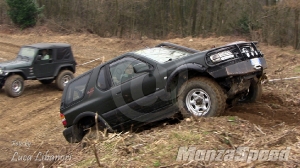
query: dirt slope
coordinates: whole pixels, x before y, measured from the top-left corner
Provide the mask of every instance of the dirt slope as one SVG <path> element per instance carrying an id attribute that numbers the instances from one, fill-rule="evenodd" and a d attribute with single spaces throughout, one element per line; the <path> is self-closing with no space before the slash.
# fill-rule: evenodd
<path id="1" fill-rule="evenodd" d="M 60 99 L 62 92 L 58 91 L 53 84 L 45 86 L 36 81 L 26 81 L 26 86 L 23 96 L 16 98 L 9 98 L 5 95 L 4 90 L 0 90 L 0 115 L 1 119 L 0 126 L 0 144 L 1 148 L 0 155 L 0 163 L 6 167 L 28 167 L 57 166 L 61 162 L 39 161 L 39 152 L 55 155 L 66 155 L 73 150 L 77 152 L 73 156 L 72 160 L 61 165 L 66 167 L 74 165 L 81 166 L 77 164 L 85 158 L 89 159 L 93 157 L 93 153 L 83 151 L 75 145 L 71 145 L 66 142 L 62 135 L 63 127 L 60 121 L 59 114 Z M 254 124 L 263 130 L 264 134 L 257 137 L 264 141 L 266 137 L 270 138 L 278 135 L 278 139 L 287 135 L 284 131 L 293 130 L 287 137 L 284 142 L 277 141 L 279 146 L 294 145 L 299 143 L 300 103 L 300 79 L 294 80 L 286 80 L 279 82 L 271 82 L 264 84 L 263 88 L 264 92 L 262 101 L 255 104 L 243 104 L 226 110 L 223 117 L 207 119 L 202 121 L 209 121 L 209 124 L 194 122 L 194 127 L 206 129 L 219 129 L 219 123 L 223 123 L 223 129 L 242 137 L 242 142 L 236 142 L 237 145 L 244 143 L 248 137 L 244 137 L 243 133 L 244 129 L 239 130 L 239 128 L 248 126 L 255 130 Z M 22 45 L 40 42 L 63 42 L 70 43 L 73 48 L 73 52 L 79 65 L 76 74 L 76 76 L 98 65 L 104 56 L 104 60 L 108 60 L 125 52 L 155 45 L 164 41 L 158 40 L 137 40 L 109 38 L 101 38 L 94 35 L 86 34 L 77 34 L 61 35 L 48 32 L 41 32 L 37 33 L 32 30 L 25 33 L 15 33 L 9 34 L 5 31 L 0 32 L 0 61 L 13 59 Z M 295 76 L 300 76 L 300 53 L 294 51 L 290 48 L 278 48 L 261 44 L 260 47 L 266 56 L 268 67 L 267 73 L 268 77 L 274 79 Z M 126 153 L 120 157 L 124 160 L 113 160 L 118 163 L 111 163 L 105 160 L 102 160 L 105 167 L 110 167 L 117 166 L 122 164 L 126 167 L 153 166 L 181 166 L 187 163 L 179 163 L 171 164 L 176 156 L 178 148 L 181 142 L 173 147 L 170 159 L 160 159 L 160 164 L 156 164 L 156 154 L 146 153 L 142 155 Z M 239 40 L 246 40 L 242 38 L 219 37 L 206 39 L 198 38 L 171 39 L 167 41 L 201 50 L 208 49 L 215 45 L 216 46 Z M 151 129 L 150 133 L 152 138 L 148 139 L 145 132 L 134 134 L 131 136 L 138 136 L 152 144 L 156 141 L 161 140 L 163 136 L 171 134 L 179 128 L 187 131 L 191 123 L 184 121 L 170 126 L 160 123 Z M 148 157 L 150 161 L 137 160 L 131 164 L 128 160 L 131 156 L 138 157 Z M 231 123 L 227 122 L 228 116 L 236 116 L 237 124 L 233 129 Z M 274 165 L 283 166 L 296 165 L 300 162 L 279 162 Z M 81 167 L 96 166 L 95 159 L 91 161 Z M 299 146 L 294 147 L 298 150 L 292 158 L 299 158 Z M 97 58 L 101 59 L 88 64 L 80 65 Z M 219 163 L 212 163 L 211 166 L 227 166 Z M 256 139 L 253 147 L 260 147 L 262 146 L 254 146 L 260 141 Z M 186 166 L 200 166 L 192 163 Z M 136 144 L 136 139 L 128 141 Z M 214 148 L 216 144 L 211 144 L 210 149 Z M 240 166 L 245 166 L 245 163 L 240 163 Z M 261 134 L 256 129 L 256 134 Z M 119 151 L 125 150 L 123 149 L 116 149 Z M 188 143 L 185 145 L 193 145 Z"/>

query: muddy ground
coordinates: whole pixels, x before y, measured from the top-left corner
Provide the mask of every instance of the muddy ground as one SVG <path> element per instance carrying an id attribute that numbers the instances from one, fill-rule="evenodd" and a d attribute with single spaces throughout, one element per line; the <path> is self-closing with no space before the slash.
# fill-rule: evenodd
<path id="1" fill-rule="evenodd" d="M 127 167 L 197 167 L 201 166 L 208 167 L 247 166 L 264 167 L 272 166 L 281 167 L 293 167 L 299 165 L 300 155 L 300 132 L 299 128 L 300 118 L 300 79 L 267 82 L 263 86 L 263 97 L 261 101 L 254 104 L 241 104 L 227 109 L 221 117 L 205 119 L 194 121 L 185 120 L 173 122 L 168 121 L 160 122 L 156 125 L 138 133 L 119 135 L 122 140 L 126 139 L 129 144 L 123 143 L 113 149 L 117 151 L 111 154 L 101 153 L 101 166 L 106 167 L 122 166 Z M 57 90 L 54 84 L 48 85 L 43 85 L 36 81 L 26 81 L 24 94 L 17 98 L 8 98 L 2 88 L 0 92 L 0 114 L 1 118 L 0 127 L 0 163 L 1 167 L 54 167 L 97 167 L 92 147 L 82 148 L 81 144 L 72 145 L 67 143 L 62 135 L 63 127 L 60 120 L 59 113 L 60 100 L 62 92 Z M 100 64 L 102 59 L 106 61 L 125 52 L 153 46 L 161 42 L 166 41 L 197 49 L 202 50 L 232 42 L 247 39 L 240 37 L 194 38 L 180 38 L 163 40 L 102 38 L 91 34 L 67 34 L 53 33 L 46 29 L 30 29 L 23 32 L 0 27 L 0 61 L 9 60 L 15 58 L 20 46 L 40 42 L 63 42 L 72 44 L 74 54 L 78 64 L 76 76 Z M 176 162 L 174 158 L 176 159 L 178 148 L 183 145 L 197 145 L 206 149 L 213 149 L 221 147 L 228 148 L 246 145 L 256 149 L 268 149 L 276 147 L 282 149 L 291 147 L 289 161 L 279 162 L 257 162 L 253 163 L 235 162 L 211 162 L 207 163 L 193 162 Z M 260 44 L 259 46 L 265 55 L 268 64 L 267 75 L 269 79 L 276 79 L 296 76 L 300 76 L 300 52 L 289 47 L 281 48 Z M 174 141 L 171 147 L 166 144 L 172 143 L 172 135 L 182 132 L 188 132 L 192 128 L 202 129 L 198 135 L 208 136 L 205 144 L 199 141 Z M 141 143 L 136 139 L 140 139 L 155 149 L 169 147 L 172 152 L 161 155 L 149 152 L 143 147 L 137 152 L 131 152 L 125 149 Z M 72 153 L 72 159 L 68 161 L 49 161 L 41 156 L 50 155 L 68 155 Z M 218 141 L 224 133 L 231 135 L 231 140 L 229 144 Z M 97 58 L 101 59 L 85 65 L 80 65 Z M 211 129 L 218 132 L 209 137 Z M 101 143 L 95 145 L 101 148 Z M 171 139 L 165 138 L 170 135 Z"/>

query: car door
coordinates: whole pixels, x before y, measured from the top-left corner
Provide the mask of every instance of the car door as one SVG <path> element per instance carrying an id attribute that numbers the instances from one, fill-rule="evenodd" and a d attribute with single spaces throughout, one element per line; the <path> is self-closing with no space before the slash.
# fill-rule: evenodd
<path id="1" fill-rule="evenodd" d="M 157 90 L 155 74 L 159 74 L 156 68 L 148 63 L 129 56 L 126 56 L 110 64 L 109 67 L 111 77 L 113 85 L 111 92 L 113 100 L 116 105 L 118 109 L 118 116 L 121 116 L 123 120 L 122 124 L 126 123 L 127 126 L 130 125 L 128 122 L 132 123 L 139 122 L 146 122 L 144 121 L 140 121 L 136 119 L 151 112 L 156 102 L 157 98 L 154 94 Z M 149 72 L 135 73 L 131 75 L 126 74 L 127 68 L 132 66 L 133 67 L 136 65 L 142 63 L 147 64 L 152 70 Z M 126 76 L 125 80 L 122 80 L 124 76 Z"/>
<path id="2" fill-rule="evenodd" d="M 54 53 L 52 49 L 43 49 L 39 50 L 37 55 L 35 59 L 34 66 L 34 73 L 37 78 L 43 78 L 52 77 L 54 73 L 55 69 L 54 67 L 53 69 L 53 53 Z M 42 59 L 43 57 L 43 52 L 46 51 L 49 56 L 47 59 Z"/>

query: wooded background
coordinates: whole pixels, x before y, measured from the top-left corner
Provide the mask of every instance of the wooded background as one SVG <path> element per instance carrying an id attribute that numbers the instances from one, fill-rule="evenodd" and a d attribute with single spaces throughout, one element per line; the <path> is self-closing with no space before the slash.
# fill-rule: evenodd
<path id="1" fill-rule="evenodd" d="M 300 0 L 35 0 L 38 6 L 44 6 L 43 12 L 39 17 L 39 24 L 54 24 L 63 29 L 73 31 L 88 31 L 103 37 L 138 38 L 146 37 L 155 39 L 181 37 L 191 36 L 196 37 L 202 37 L 232 35 L 244 35 L 249 37 L 253 40 L 264 42 L 273 45 L 284 46 L 291 45 L 296 49 L 300 49 L 299 40 L 299 20 Z M 4 0 L 0 0 L 0 24 L 11 24 L 7 12 L 7 6 Z"/>

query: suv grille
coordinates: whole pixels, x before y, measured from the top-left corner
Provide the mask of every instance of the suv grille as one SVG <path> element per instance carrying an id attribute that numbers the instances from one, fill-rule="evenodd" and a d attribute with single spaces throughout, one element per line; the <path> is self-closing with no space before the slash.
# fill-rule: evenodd
<path id="1" fill-rule="evenodd" d="M 234 44 L 218 48 L 214 49 L 210 51 L 206 54 L 206 61 L 207 65 L 211 66 L 215 66 L 221 64 L 231 61 L 237 61 L 235 62 L 243 61 L 249 59 L 261 57 L 263 57 L 263 54 L 259 51 L 255 45 L 257 43 L 251 42 L 253 43 L 242 43 Z"/>

